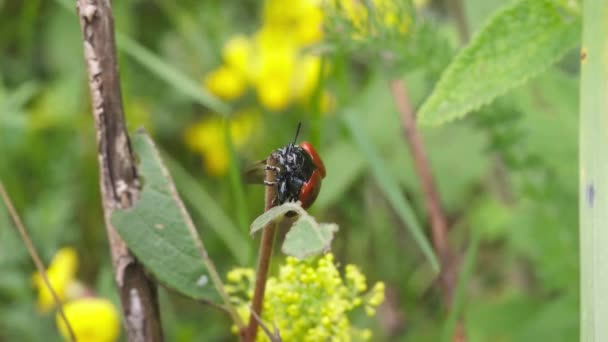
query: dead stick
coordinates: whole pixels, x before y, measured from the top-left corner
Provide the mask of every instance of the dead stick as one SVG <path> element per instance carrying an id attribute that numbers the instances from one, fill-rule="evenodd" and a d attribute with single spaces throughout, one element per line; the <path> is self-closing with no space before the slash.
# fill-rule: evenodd
<path id="1" fill-rule="evenodd" d="M 77 341 L 73 330 L 65 314 L 60 300 L 57 294 L 51 285 L 46 273 L 45 267 L 34 246 L 13 204 L 1 181 L 0 184 L 0 194 L 13 221 L 34 263 L 46 286 L 51 294 L 56 305 L 59 313 L 66 326 L 71 341 Z"/>
<path id="2" fill-rule="evenodd" d="M 453 259 L 454 256 L 450 248 L 448 238 L 447 223 L 441 207 L 440 200 L 426 153 L 421 136 L 416 128 L 415 116 L 411 105 L 409 99 L 405 85 L 402 80 L 393 80 L 390 84 L 392 95 L 399 113 L 405 137 L 411 152 L 416 172 L 420 181 L 431 228 L 431 237 L 434 248 L 439 257 L 441 266 L 440 277 L 440 282 L 445 302 L 448 308 L 451 306 L 453 294 L 456 284 L 456 269 L 457 265 Z"/>
<path id="3" fill-rule="evenodd" d="M 76 5 L 83 37 L 84 55 L 88 71 L 92 108 L 97 133 L 98 155 L 100 174 L 100 183 L 106 228 L 109 240 L 115 279 L 119 291 L 126 330 L 129 341 L 163 341 L 156 284 L 145 275 L 143 267 L 129 251 L 126 244 L 116 231 L 111 222 L 111 218 L 113 210 L 123 210 L 132 206 L 139 196 L 139 182 L 124 119 L 116 54 L 113 21 L 110 0 L 77 0 Z"/>
<path id="4" fill-rule="evenodd" d="M 258 328 L 258 321 L 254 315 L 261 317 L 266 286 L 274 242 L 276 227 L 276 223 L 273 221 L 263 228 L 262 236 L 260 242 L 259 256 L 254 290 L 251 308 L 251 312 L 247 329 L 244 333 L 244 340 L 250 342 L 255 341 Z M 265 212 L 275 206 L 276 188 L 268 185 L 265 192 Z M 275 173 L 268 170 L 266 172 L 266 182 L 275 182 Z M 270 155 L 267 161 L 268 165 L 277 166 L 275 158 Z"/>

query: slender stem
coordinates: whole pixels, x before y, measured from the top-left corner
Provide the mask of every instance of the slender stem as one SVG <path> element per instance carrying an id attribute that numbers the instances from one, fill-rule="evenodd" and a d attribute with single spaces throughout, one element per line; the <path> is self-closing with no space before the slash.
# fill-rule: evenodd
<path id="1" fill-rule="evenodd" d="M 156 285 L 145 273 L 143 267 L 129 251 L 127 246 L 115 229 L 111 222 L 111 217 L 114 210 L 124 210 L 130 208 L 139 198 L 140 184 L 135 166 L 123 111 L 115 43 L 112 10 L 110 0 L 77 0 L 76 5 L 82 33 L 84 55 L 88 73 L 92 108 L 97 133 L 98 157 L 100 173 L 100 183 L 105 223 L 108 236 L 116 284 L 119 292 L 126 330 L 129 341 L 163 341 Z"/>
<path id="2" fill-rule="evenodd" d="M 276 223 L 273 221 L 263 228 L 260 244 L 258 264 L 254 291 L 251 308 L 252 313 L 250 315 L 248 327 L 244 334 L 245 341 L 252 342 L 256 339 L 258 325 L 258 321 L 255 317 L 255 314 L 261 318 L 266 285 L 270 264 L 274 242 L 276 227 Z M 276 188 L 268 186 L 265 193 L 265 212 L 275 206 L 274 202 L 276 195 Z M 275 182 L 275 176 L 274 172 L 266 171 L 266 181 L 271 182 Z M 278 166 L 275 158 L 271 155 L 267 160 L 267 165 Z"/>
<path id="3" fill-rule="evenodd" d="M 425 201 L 425 205 L 431 226 L 431 232 L 432 242 L 440 261 L 441 266 L 440 281 L 446 306 L 448 309 L 451 305 L 453 293 L 456 285 L 457 264 L 452 260 L 454 256 L 450 248 L 448 239 L 447 222 L 440 203 L 440 199 L 436 187 L 422 138 L 416 128 L 415 116 L 410 102 L 405 84 L 402 80 L 397 79 L 390 82 L 391 91 L 398 111 L 399 111 L 404 133 L 406 139 L 412 155 L 415 169 L 421 184 Z"/>
<path id="4" fill-rule="evenodd" d="M 580 317 L 580 342 L 608 341 L 608 325 L 605 320 L 608 315 L 608 272 L 606 272 L 606 263 L 608 255 L 608 157 L 605 152 L 608 145 L 608 135 L 605 130 L 608 125 L 608 65 L 607 61 L 608 41 L 608 2 L 604 0 L 585 0 L 583 4 L 583 33 L 581 51 L 580 123 L 579 146 L 580 169 L 579 173 L 580 261 L 581 270 L 580 275 L 581 302 Z"/>
<path id="5" fill-rule="evenodd" d="M 448 10 L 456 22 L 456 24 L 461 42 L 464 43 L 469 39 L 469 31 L 464 6 L 462 0 L 447 0 Z"/>
<path id="6" fill-rule="evenodd" d="M 226 118 L 223 120 L 225 141 L 224 142 L 228 151 L 229 159 L 229 168 L 228 172 L 229 180 L 235 205 L 237 219 L 239 226 L 243 231 L 247 229 L 250 221 L 246 198 L 245 197 L 244 186 L 238 161 L 238 158 L 232 138 L 230 123 L 230 119 Z"/>
<path id="7" fill-rule="evenodd" d="M 65 314 L 60 300 L 57 294 L 51 285 L 46 273 L 45 267 L 36 250 L 23 223 L 12 203 L 12 202 L 1 181 L 0 182 L 0 194 L 13 221 L 38 271 L 51 294 L 56 305 L 59 313 L 67 328 L 71 341 L 77 341 L 73 330 Z"/>

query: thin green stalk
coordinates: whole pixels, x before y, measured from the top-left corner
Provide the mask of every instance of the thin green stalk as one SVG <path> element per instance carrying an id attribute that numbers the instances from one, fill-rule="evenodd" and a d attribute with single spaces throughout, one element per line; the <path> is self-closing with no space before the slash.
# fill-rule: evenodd
<path id="1" fill-rule="evenodd" d="M 608 273 L 606 267 L 608 260 L 608 157 L 606 150 L 608 143 L 608 27 L 608 2 L 604 0 L 585 0 L 583 4 L 583 39 L 581 55 L 580 126 L 580 197 L 579 201 L 580 219 L 581 287 L 581 341 L 608 341 L 608 325 L 606 321 L 608 314 Z"/>
<path id="2" fill-rule="evenodd" d="M 0 196 L 7 209 L 8 212 L 11 217 L 16 228 L 29 253 L 31 258 L 35 265 L 45 285 L 51 294 L 59 314 L 67 330 L 71 342 L 72 341 L 77 342 L 74 331 L 63 309 L 62 303 L 53 287 L 52 287 L 48 277 L 43 263 L 35 248 L 31 239 L 22 221 L 12 203 L 9 196 L 4 187 L 2 182 L 0 180 Z"/>
<path id="3" fill-rule="evenodd" d="M 470 244 L 465 255 L 461 271 L 458 277 L 457 285 L 454 293 L 452 307 L 447 317 L 443 331 L 442 340 L 448 342 L 454 339 L 455 333 L 455 329 L 460 320 L 464 308 L 466 291 L 469 281 L 473 273 L 479 247 L 481 235 L 479 229 L 473 229 Z"/>
<path id="4" fill-rule="evenodd" d="M 319 69 L 318 82 L 317 88 L 316 88 L 312 98 L 310 130 L 310 141 L 313 146 L 321 146 L 321 127 L 322 117 L 321 119 L 322 112 L 323 98 L 324 78 L 323 76 L 325 72 L 326 66 L 325 58 L 321 57 L 321 64 Z"/>
<path id="5" fill-rule="evenodd" d="M 239 227 L 243 231 L 247 231 L 250 221 L 249 213 L 245 196 L 244 184 L 241 176 L 242 174 L 238 161 L 235 148 L 233 143 L 229 119 L 224 119 L 224 128 L 225 142 L 229 155 L 229 180 L 233 196 L 235 210 Z"/>

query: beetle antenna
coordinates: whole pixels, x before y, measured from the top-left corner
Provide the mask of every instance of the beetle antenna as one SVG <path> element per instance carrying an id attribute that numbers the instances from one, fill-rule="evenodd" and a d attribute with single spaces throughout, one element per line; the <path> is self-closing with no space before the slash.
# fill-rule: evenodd
<path id="1" fill-rule="evenodd" d="M 293 141 L 290 145 L 288 151 L 289 152 L 291 152 L 292 147 L 295 145 L 300 132 L 301 126 L 301 122 L 298 122 L 298 124 L 295 136 Z"/>
<path id="2" fill-rule="evenodd" d="M 298 122 L 298 124 L 296 132 L 293 143 L 291 144 L 295 145 L 296 142 L 300 132 L 301 126 L 301 122 Z"/>

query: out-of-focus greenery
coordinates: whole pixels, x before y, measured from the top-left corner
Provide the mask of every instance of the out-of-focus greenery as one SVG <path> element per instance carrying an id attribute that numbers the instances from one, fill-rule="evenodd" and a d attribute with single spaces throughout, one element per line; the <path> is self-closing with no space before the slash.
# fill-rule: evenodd
<path id="1" fill-rule="evenodd" d="M 338 264 L 357 264 L 370 283 L 385 282 L 386 299 L 373 322 L 362 320 L 378 340 L 437 341 L 446 322 L 430 263 L 411 233 L 412 226 L 391 196 L 399 195 L 413 210 L 413 218 L 428 232 L 423 198 L 388 87 L 389 77 L 406 79 L 412 104 L 420 106 L 459 47 L 456 29 L 440 1 L 414 1 L 394 8 L 378 6 L 397 16 L 378 15 L 361 19 L 356 9 L 343 18 L 328 10 L 321 19 L 331 28 L 349 28 L 340 36 L 333 29 L 326 40 L 306 28 L 320 18 L 315 10 L 284 5 L 279 1 L 135 1 L 113 1 L 124 106 L 130 131 L 144 125 L 167 156 L 176 183 L 221 274 L 236 266 L 254 267 L 257 244 L 248 234 L 248 224 L 263 211 L 263 187 L 244 185 L 239 173 L 248 165 L 291 141 L 298 121 L 304 123 L 300 140 L 311 140 L 323 158 L 328 171 L 319 198 L 310 210 L 320 221 L 339 223 L 332 250 Z M 571 54 L 547 71 L 462 120 L 449 125 L 421 130 L 450 226 L 451 245 L 463 252 L 479 237 L 472 270 L 460 304 L 469 341 L 526 341 L 544 338 L 553 341 L 570 341 L 578 339 L 578 175 L 577 171 L 578 89 L 577 55 Z M 117 302 L 100 202 L 96 142 L 79 26 L 72 1 L 0 1 L 0 175 L 44 260 L 48 263 L 61 247 L 72 246 L 79 252 L 78 278 L 100 296 Z M 32 283 L 33 266 L 4 209 L 0 205 L 0 340 L 36 341 L 58 339 L 54 315 L 37 312 L 37 292 Z M 160 293 L 164 330 L 169 341 L 209 341 L 234 339 L 227 316 L 163 289 Z M 465 11 L 470 30 L 477 30 L 505 1 L 466 0 Z M 372 164 L 361 139 L 372 148 L 380 165 Z M 378 167 L 393 185 L 387 188 L 378 177 Z M 355 122 L 360 134 L 355 136 L 347 122 Z M 224 102 L 210 100 L 213 93 Z"/>

